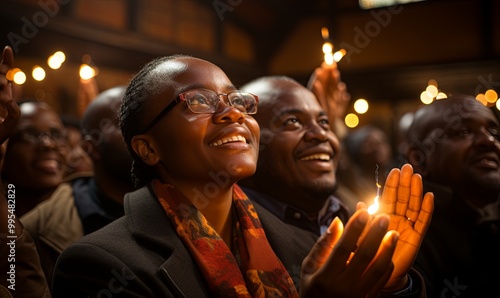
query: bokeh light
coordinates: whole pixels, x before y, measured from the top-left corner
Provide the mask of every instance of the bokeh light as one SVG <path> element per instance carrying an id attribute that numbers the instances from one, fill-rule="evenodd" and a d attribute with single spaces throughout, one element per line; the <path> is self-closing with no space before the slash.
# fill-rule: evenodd
<path id="1" fill-rule="evenodd" d="M 345 122 L 346 126 L 350 128 L 354 128 L 358 126 L 359 124 L 359 119 L 357 115 L 352 113 L 348 113 L 345 118 Z"/>
<path id="2" fill-rule="evenodd" d="M 496 91 L 491 89 L 490 89 L 486 91 L 484 95 L 487 102 L 491 103 L 495 103 L 497 100 L 498 99 L 498 95 Z"/>
<path id="3" fill-rule="evenodd" d="M 13 82 L 19 85 L 21 85 L 25 83 L 26 81 L 26 74 L 22 71 L 19 68 L 19 71 L 15 72 L 15 74 L 13 76 Z"/>
<path id="4" fill-rule="evenodd" d="M 369 104 L 368 103 L 365 99 L 361 98 L 357 100 L 356 100 L 354 104 L 354 110 L 359 114 L 363 114 L 367 112 L 369 108 Z"/>
<path id="5" fill-rule="evenodd" d="M 37 65 L 33 67 L 32 73 L 32 77 L 37 81 L 41 81 L 45 79 L 46 74 L 45 70 L 41 67 Z"/>
<path id="6" fill-rule="evenodd" d="M 85 80 L 87 80 L 93 78 L 95 75 L 96 74 L 94 69 L 90 66 L 86 64 L 82 64 L 80 68 L 80 77 Z"/>
<path id="7" fill-rule="evenodd" d="M 433 101 L 433 97 L 431 97 L 429 93 L 427 91 L 423 91 L 420 96 L 420 98 L 421 102 L 427 105 L 428 104 L 432 103 Z"/>
<path id="8" fill-rule="evenodd" d="M 476 99 L 484 105 L 487 106 L 488 103 L 484 94 L 480 93 L 481 94 L 476 95 Z"/>

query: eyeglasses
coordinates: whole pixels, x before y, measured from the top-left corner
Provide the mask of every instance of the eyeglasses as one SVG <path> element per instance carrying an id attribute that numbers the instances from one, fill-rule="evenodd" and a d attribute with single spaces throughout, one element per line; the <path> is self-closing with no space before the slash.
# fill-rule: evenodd
<path id="1" fill-rule="evenodd" d="M 193 113 L 204 114 L 214 114 L 217 110 L 222 96 L 227 97 L 228 104 L 245 114 L 253 114 L 257 113 L 258 99 L 256 95 L 238 90 L 232 91 L 226 94 L 223 93 L 219 94 L 211 90 L 205 89 L 194 89 L 182 93 L 173 101 L 168 105 L 143 129 L 142 133 L 146 132 L 156 125 L 163 117 L 181 101 L 185 101 L 188 107 Z"/>
<path id="2" fill-rule="evenodd" d="M 19 141 L 32 144 L 38 144 L 42 142 L 45 137 L 53 141 L 58 145 L 66 144 L 67 140 L 66 132 L 55 129 L 51 129 L 53 130 L 43 132 L 32 130 L 26 130 L 20 131 L 14 135 L 11 139 L 16 140 L 14 141 Z"/>

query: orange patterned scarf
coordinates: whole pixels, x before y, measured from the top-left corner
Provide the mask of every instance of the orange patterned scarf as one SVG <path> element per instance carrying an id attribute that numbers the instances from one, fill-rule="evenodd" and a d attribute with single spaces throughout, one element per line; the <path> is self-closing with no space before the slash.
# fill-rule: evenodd
<path id="1" fill-rule="evenodd" d="M 181 193 L 171 185 L 163 184 L 158 180 L 154 180 L 152 185 L 155 193 L 181 239 L 197 264 L 209 286 L 213 295 L 217 297 L 298 297 L 294 284 L 288 273 L 269 245 L 266 237 L 254 208 L 250 201 L 237 185 L 233 186 L 234 227 L 233 238 L 234 255 L 222 239 L 207 221 L 200 211 Z"/>

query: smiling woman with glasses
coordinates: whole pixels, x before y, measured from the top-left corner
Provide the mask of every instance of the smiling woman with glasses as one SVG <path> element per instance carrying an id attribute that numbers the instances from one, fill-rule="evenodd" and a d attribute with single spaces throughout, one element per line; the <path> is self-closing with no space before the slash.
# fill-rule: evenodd
<path id="1" fill-rule="evenodd" d="M 314 234 L 286 224 L 259 205 L 251 201 L 235 182 L 255 174 L 259 149 L 260 129 L 252 114 L 256 113 L 258 101 L 256 95 L 236 90 L 227 76 L 219 67 L 205 60 L 187 56 L 170 56 L 156 59 L 146 65 L 130 82 L 120 109 L 120 125 L 124 139 L 134 160 L 133 172 L 138 190 L 127 194 L 124 199 L 125 216 L 83 238 L 60 254 L 54 272 L 53 297 L 89 297 L 118 295 L 122 297 L 299 297 L 299 283 L 302 297 L 359 297 L 379 293 L 389 278 L 393 267 L 391 259 L 398 239 L 398 232 L 388 230 L 389 216 L 380 216 L 370 219 L 366 209 L 358 211 L 344 229 L 340 220 L 334 221 L 325 234 L 317 242 Z M 353 250 L 361 256 L 350 260 L 354 265 L 343 271 Z M 396 194 L 391 194 L 388 199 L 396 202 Z M 408 189 L 419 188 L 421 184 L 412 184 Z M 364 230 L 368 236 L 358 239 Z"/>
<path id="2" fill-rule="evenodd" d="M 225 95 L 224 93 L 218 94 L 212 90 L 204 89 L 194 89 L 182 93 L 173 101 L 168 105 L 143 129 L 142 133 L 146 132 L 154 126 L 174 107 L 179 103 L 185 101 L 188 107 L 193 113 L 208 114 L 212 114 L 216 112 L 223 97 L 227 100 L 226 104 L 236 108 L 242 112 L 251 115 L 257 113 L 258 97 L 250 93 L 238 90 L 231 91 Z"/>

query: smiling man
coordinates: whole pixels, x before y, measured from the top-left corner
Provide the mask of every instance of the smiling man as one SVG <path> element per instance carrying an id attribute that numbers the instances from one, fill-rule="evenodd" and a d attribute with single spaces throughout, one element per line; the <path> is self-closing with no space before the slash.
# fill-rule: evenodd
<path id="1" fill-rule="evenodd" d="M 335 133 L 331 130 L 327 114 L 321 107 L 313 93 L 291 78 L 280 76 L 273 76 L 259 78 L 245 85 L 241 89 L 259 95 L 259 111 L 255 116 L 261 128 L 260 150 L 256 174 L 240 183 L 249 197 L 264 206 L 285 222 L 313 232 L 318 235 L 322 234 L 327 228 L 332 220 L 337 216 L 345 223 L 349 216 L 349 211 L 333 194 L 336 188 L 336 171 L 339 161 L 340 145 Z"/>
<path id="2" fill-rule="evenodd" d="M 28 101 L 19 103 L 21 115 L 16 129 L 7 146 L 2 172 L 2 178 L 5 186 L 12 183 L 16 188 L 16 214 L 20 217 L 41 202 L 47 199 L 62 182 L 63 176 L 63 164 L 64 160 L 63 149 L 67 144 L 64 127 L 58 114 L 45 102 Z"/>
<path id="3" fill-rule="evenodd" d="M 407 157 L 417 173 L 421 174 L 424 180 L 424 191 L 434 191 L 436 204 L 433 218 L 416 260 L 416 267 L 425 275 L 429 297 L 490 297 L 490 293 L 500 293 L 500 253 L 500 124 L 493 112 L 471 96 L 456 95 L 443 100 L 437 101 L 418 110 L 409 132 L 410 149 Z"/>

